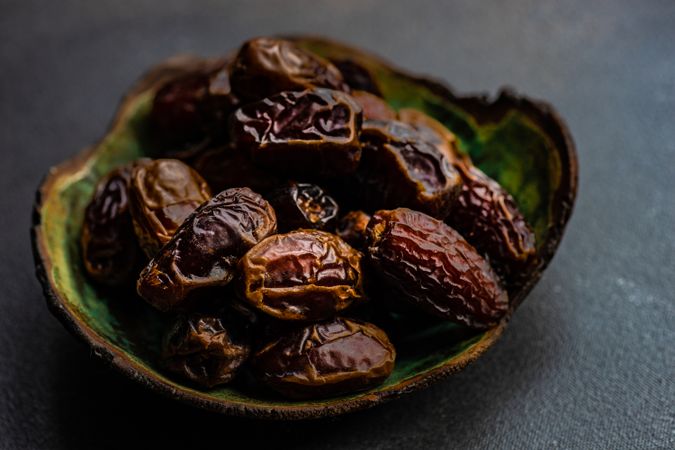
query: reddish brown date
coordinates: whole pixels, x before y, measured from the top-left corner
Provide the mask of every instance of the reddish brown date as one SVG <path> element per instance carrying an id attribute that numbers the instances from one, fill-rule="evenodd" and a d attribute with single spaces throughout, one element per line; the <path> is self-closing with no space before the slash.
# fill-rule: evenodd
<path id="1" fill-rule="evenodd" d="M 458 149 L 458 144 L 456 136 L 441 123 L 423 112 L 415 109 L 405 108 L 398 111 L 399 120 L 408 124 L 417 130 L 425 140 L 434 145 L 446 158 L 453 166 L 459 170 L 457 165 L 468 159 Z"/>
<path id="2" fill-rule="evenodd" d="M 516 205 L 514 199 L 496 182 L 472 165 L 466 165 L 460 168 L 464 181 L 463 187 L 450 215 L 445 221 L 454 228 L 481 253 L 487 255 L 496 271 L 510 284 L 518 285 L 522 279 L 528 275 L 528 271 L 536 261 L 535 235 Z"/>
<path id="3" fill-rule="evenodd" d="M 348 243 L 355 248 L 360 249 L 364 248 L 366 233 L 366 229 L 371 217 L 363 211 L 358 210 L 356 211 L 352 211 L 342 217 L 338 223 L 335 233 Z"/>
<path id="4" fill-rule="evenodd" d="M 338 317 L 327 322 L 309 325 L 270 342 L 252 356 L 252 364 L 254 372 L 261 381 L 284 396 L 295 399 L 326 397 L 365 390 L 382 383 L 391 373 L 395 365 L 396 352 L 384 331 L 371 324 Z"/>
<path id="5" fill-rule="evenodd" d="M 131 176 L 130 201 L 134 227 L 142 248 L 149 257 L 153 257 L 171 238 L 183 221 L 202 203 L 211 198 L 211 192 L 207 184 L 198 173 L 182 162 L 172 159 L 160 159 L 156 160 L 142 160 L 135 165 Z"/>
<path id="6" fill-rule="evenodd" d="M 363 299 L 361 265 L 361 254 L 333 234 L 317 230 L 298 230 L 293 232 L 271 236 L 261 242 L 246 253 L 239 263 L 241 295 L 249 304 L 273 317 L 285 320 L 318 320 L 328 318 L 345 309 L 353 302 Z"/>
<path id="7" fill-rule="evenodd" d="M 313 184 L 291 182 L 269 194 L 269 200 L 277 215 L 279 232 L 285 232 L 300 228 L 323 229 L 330 229 L 334 225 L 339 212 L 338 206 L 334 199 L 328 195 L 318 186 Z"/>
<path id="8" fill-rule="evenodd" d="M 316 55 L 297 46 L 293 43 L 282 39 L 264 38 L 257 38 L 244 43 L 231 66 L 230 75 L 231 86 L 236 95 L 247 102 L 256 101 L 283 91 L 302 90 L 315 87 L 322 87 L 341 90 L 347 89 L 340 72 L 333 64 Z"/>
<path id="9" fill-rule="evenodd" d="M 199 299 L 199 291 L 203 292 L 209 288 L 226 286 L 234 276 L 237 262 L 243 254 L 261 240 L 276 231 L 276 219 L 273 209 L 260 195 L 247 188 L 236 188 L 224 191 L 199 207 L 179 229 L 171 240 L 146 267 L 141 274 L 137 284 L 137 289 L 140 296 L 161 311 L 179 311 L 194 308 Z"/>
<path id="10" fill-rule="evenodd" d="M 88 275 L 98 282 L 112 286 L 120 286 L 132 281 L 135 276 L 134 271 L 141 260 L 142 256 L 135 237 L 129 206 L 129 195 L 128 190 L 131 177 L 131 166 L 127 165 L 112 171 L 98 183 L 92 199 L 86 209 L 84 222 L 81 235 L 81 246 L 84 265 Z"/>
<path id="11" fill-rule="evenodd" d="M 424 139 L 422 135 L 409 125 L 395 121 L 369 121 L 364 123 L 361 138 L 363 145 L 362 161 L 356 177 L 357 181 L 358 193 L 369 210 L 406 206 L 426 213 L 441 219 L 447 216 L 461 186 L 461 177 L 448 159 L 435 146 Z"/>
<path id="12" fill-rule="evenodd" d="M 508 310 L 508 298 L 506 292 L 500 287 L 499 280 L 486 260 L 452 228 L 440 221 L 422 213 L 404 208 L 389 211 L 379 211 L 373 215 L 367 230 L 368 254 L 371 262 L 384 283 L 403 295 L 405 299 L 430 313 L 476 328 L 485 328 L 495 325 Z"/>
<path id="13" fill-rule="evenodd" d="M 265 193 L 277 187 L 283 183 L 283 179 L 273 171 L 262 168 L 253 164 L 240 149 L 225 147 L 208 149 L 198 156 L 192 164 L 193 168 L 206 180 L 215 193 L 227 189 L 237 187 L 248 187 L 256 192 Z"/>
<path id="14" fill-rule="evenodd" d="M 232 317 L 225 314 L 207 314 L 196 313 L 179 317 L 167 334 L 164 339 L 162 357 L 164 367 L 179 376 L 203 387 L 210 388 L 230 382 L 236 375 L 239 368 L 249 357 L 251 350 L 250 339 L 244 326 L 236 316 Z"/>
<path id="15" fill-rule="evenodd" d="M 365 91 L 352 91 L 352 97 L 361 107 L 363 111 L 363 120 L 397 120 L 397 113 L 381 98 Z"/>
<path id="16" fill-rule="evenodd" d="M 254 162 L 274 169 L 297 174 L 340 174 L 352 172 L 356 169 L 361 155 L 361 148 L 358 138 L 362 120 L 361 109 L 350 96 L 341 92 L 324 89 L 317 89 L 299 92 L 283 92 L 259 102 L 247 105 L 237 110 L 231 118 L 231 136 L 235 144 L 249 150 L 251 158 Z"/>
<path id="17" fill-rule="evenodd" d="M 348 86 L 353 90 L 359 90 L 368 92 L 379 97 L 383 96 L 377 82 L 368 69 L 355 61 L 350 59 L 332 60 L 332 62 L 339 70 Z"/>

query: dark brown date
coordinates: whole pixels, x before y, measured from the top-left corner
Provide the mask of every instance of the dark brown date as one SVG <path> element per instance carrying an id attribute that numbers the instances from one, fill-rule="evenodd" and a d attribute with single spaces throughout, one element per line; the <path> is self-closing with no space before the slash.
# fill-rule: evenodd
<path id="1" fill-rule="evenodd" d="M 368 121 L 364 123 L 361 137 L 363 148 L 362 160 L 356 178 L 357 196 L 361 198 L 368 210 L 406 206 L 426 213 L 441 219 L 447 216 L 461 186 L 461 177 L 448 159 L 433 144 L 426 141 L 422 135 L 409 125 L 396 121 Z"/>
<path id="2" fill-rule="evenodd" d="M 317 87 L 322 87 L 340 90 L 348 90 L 338 69 L 330 62 L 285 40 L 269 38 L 257 38 L 244 43 L 237 55 L 231 67 L 230 74 L 230 82 L 233 90 L 238 97 L 247 102 L 256 101 L 283 91 L 294 91 Z"/>
<path id="3" fill-rule="evenodd" d="M 318 320 L 328 318 L 345 309 L 354 301 L 363 299 L 361 264 L 361 254 L 335 235 L 317 230 L 299 230 L 284 234 L 274 235 L 262 241 L 246 253 L 239 263 L 241 296 L 252 306 L 274 317 L 285 320 Z"/>
<path id="4" fill-rule="evenodd" d="M 318 186 L 313 184 L 291 182 L 269 194 L 269 200 L 277 215 L 278 227 L 279 232 L 285 232 L 300 228 L 323 229 L 330 229 L 335 223 L 339 210 L 337 203 Z"/>
<path id="5" fill-rule="evenodd" d="M 435 146 L 447 159 L 458 170 L 457 165 L 467 159 L 458 149 L 458 144 L 456 136 L 441 123 L 435 119 L 421 111 L 409 108 L 405 108 L 398 111 L 399 120 L 410 125 L 418 131 L 424 139 Z"/>
<path id="6" fill-rule="evenodd" d="M 146 267 L 141 274 L 137 284 L 137 289 L 140 296 L 161 311 L 179 311 L 193 309 L 199 298 L 198 291 L 227 285 L 233 279 L 238 259 L 249 249 L 261 240 L 276 231 L 276 219 L 273 209 L 260 195 L 247 188 L 237 188 L 224 191 L 202 205 L 189 217 L 172 238 Z"/>
<path id="7" fill-rule="evenodd" d="M 361 154 L 361 148 L 358 138 L 362 120 L 361 109 L 348 94 L 325 89 L 316 89 L 299 92 L 283 92 L 259 102 L 247 105 L 237 110 L 231 118 L 231 136 L 235 144 L 249 150 L 253 162 L 278 170 L 300 174 L 340 174 L 353 172 L 357 167 Z"/>
<path id="8" fill-rule="evenodd" d="M 225 147 L 213 148 L 205 151 L 194 160 L 192 166 L 208 183 L 215 193 L 227 189 L 237 187 L 248 187 L 256 192 L 265 193 L 277 187 L 283 183 L 283 179 L 270 170 L 266 170 L 253 164 L 240 149 Z"/>
<path id="9" fill-rule="evenodd" d="M 348 86 L 353 90 L 359 90 L 368 92 L 379 97 L 383 97 L 376 80 L 366 68 L 355 61 L 350 59 L 342 59 L 332 61 L 341 73 Z"/>
<path id="10" fill-rule="evenodd" d="M 352 211 L 343 216 L 338 223 L 336 230 L 336 234 L 356 249 L 363 249 L 365 243 L 366 229 L 371 217 L 363 211 L 358 210 L 356 211 Z"/>
<path id="11" fill-rule="evenodd" d="M 379 211 L 373 215 L 367 229 L 367 241 L 369 258 L 377 273 L 388 286 L 403 294 L 405 299 L 430 313 L 476 328 L 487 328 L 495 325 L 508 310 L 508 298 L 493 270 L 485 259 L 453 229 L 444 223 L 425 214 L 405 208 L 401 208 L 390 211 Z"/>
<path id="12" fill-rule="evenodd" d="M 196 313 L 186 316 L 180 316 L 164 338 L 162 357 L 165 368 L 183 378 L 204 387 L 210 388 L 230 382 L 235 376 L 239 368 L 247 359 L 251 353 L 250 337 L 237 316 L 231 316 L 223 314 L 207 314 Z"/>
<path id="13" fill-rule="evenodd" d="M 252 364 L 254 372 L 261 381 L 284 396 L 295 399 L 326 397 L 365 390 L 382 383 L 391 373 L 395 365 L 396 352 L 384 331 L 371 324 L 338 317 L 327 322 L 309 325 L 270 342 L 252 356 Z"/>
<path id="14" fill-rule="evenodd" d="M 397 113 L 381 98 L 365 91 L 352 91 L 351 96 L 361 107 L 363 112 L 363 120 L 397 120 Z"/>
<path id="15" fill-rule="evenodd" d="M 167 243 L 184 220 L 202 203 L 211 198 L 211 192 L 207 184 L 198 173 L 182 162 L 172 159 L 159 159 L 155 160 L 144 160 L 137 163 L 132 172 L 130 188 L 130 202 L 134 228 L 144 251 L 151 259 L 163 245 Z"/>
<path id="16" fill-rule="evenodd" d="M 481 253 L 487 256 L 495 269 L 509 284 L 517 285 L 527 276 L 537 259 L 534 233 L 517 207 L 512 196 L 497 183 L 473 165 L 465 165 L 459 167 L 464 181 L 462 189 L 451 213 L 445 221 L 454 228 Z"/>
<path id="17" fill-rule="evenodd" d="M 135 237 L 129 206 L 129 185 L 131 177 L 131 165 L 126 165 L 112 171 L 98 183 L 92 199 L 86 209 L 81 238 L 82 256 L 87 274 L 96 281 L 111 286 L 119 286 L 131 282 L 136 275 L 133 271 L 142 260 L 142 256 Z"/>

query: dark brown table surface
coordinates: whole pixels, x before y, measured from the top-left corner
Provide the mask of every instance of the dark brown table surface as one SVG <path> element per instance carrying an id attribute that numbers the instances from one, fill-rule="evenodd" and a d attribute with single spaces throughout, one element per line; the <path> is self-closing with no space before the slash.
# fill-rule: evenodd
<path id="1" fill-rule="evenodd" d="M 0 12 L 0 283 L 0 448 L 130 448 L 135 441 L 157 448 L 194 448 L 203 439 L 215 448 L 253 448 L 256 443 L 269 442 L 271 448 L 614 448 L 675 448 L 675 1 L 388 1 L 384 0 L 300 1 L 38 1 L 2 0 Z M 541 281 L 514 318 L 503 339 L 487 355 L 460 374 L 401 400 L 335 420 L 292 424 L 255 422 L 208 414 L 152 395 L 103 366 L 48 313 L 35 275 L 29 240 L 31 205 L 35 189 L 48 168 L 94 142 L 104 132 L 122 93 L 148 66 L 180 51 L 211 55 L 227 51 L 250 36 L 289 32 L 319 33 L 367 48 L 406 68 L 445 79 L 461 91 L 495 91 L 504 84 L 553 103 L 568 122 L 578 146 L 581 172 L 577 205 L 558 254 Z"/>

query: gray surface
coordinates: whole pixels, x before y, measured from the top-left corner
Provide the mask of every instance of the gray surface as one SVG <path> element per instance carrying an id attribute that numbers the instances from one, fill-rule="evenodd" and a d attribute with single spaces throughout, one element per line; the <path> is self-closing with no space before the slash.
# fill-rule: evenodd
<path id="1" fill-rule="evenodd" d="M 173 447 L 203 439 L 221 447 L 244 448 L 269 438 L 279 448 L 437 448 L 441 447 L 626 448 L 674 448 L 675 301 L 675 2 L 616 2 L 502 1 L 426 2 L 371 0 L 345 1 L 226 2 L 18 1 L 0 2 L 0 281 L 0 448 L 125 448 L 133 440 Z M 558 255 L 497 346 L 463 373 L 396 402 L 336 420 L 309 424 L 263 424 L 207 414 L 152 396 L 99 364 L 49 315 L 33 272 L 28 233 L 32 195 L 45 170 L 101 137 L 122 92 L 151 64 L 177 52 L 213 54 L 230 49 L 250 35 L 300 31 L 325 34 L 371 49 L 405 67 L 446 79 L 461 91 L 494 91 L 503 83 L 552 102 L 567 120 L 579 148 L 581 179 L 577 205 Z"/>

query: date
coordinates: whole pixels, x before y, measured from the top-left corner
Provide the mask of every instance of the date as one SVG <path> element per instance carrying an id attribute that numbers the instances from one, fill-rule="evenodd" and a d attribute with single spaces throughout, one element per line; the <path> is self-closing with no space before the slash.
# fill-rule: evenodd
<path id="1" fill-rule="evenodd" d="M 252 364 L 254 372 L 261 381 L 284 396 L 293 399 L 316 398 L 327 397 L 366 390 L 382 383 L 391 373 L 395 364 L 396 352 L 385 332 L 371 324 L 339 317 L 327 322 L 308 325 L 296 331 L 291 332 L 267 344 L 252 357 Z"/>
<path id="2" fill-rule="evenodd" d="M 341 73 L 348 86 L 353 90 L 359 90 L 368 92 L 378 97 L 382 97 L 382 93 L 377 82 L 368 69 L 362 65 L 351 59 L 341 59 L 332 61 Z"/>
<path id="3" fill-rule="evenodd" d="M 222 192 L 198 208 L 179 229 L 174 236 L 149 263 L 141 274 L 137 284 L 137 289 L 140 296 L 161 311 L 183 311 L 193 309 L 199 302 L 199 292 L 209 292 L 209 288 L 216 288 L 226 286 L 234 276 L 238 260 L 248 250 L 264 238 L 276 232 L 276 216 L 271 206 L 258 194 L 247 188 L 234 188 Z"/>
<path id="4" fill-rule="evenodd" d="M 363 120 L 397 120 L 397 113 L 381 98 L 366 91 L 351 91 L 352 98 L 361 106 L 363 113 Z"/>
<path id="5" fill-rule="evenodd" d="M 335 200 L 324 192 L 319 186 L 313 184 L 290 182 L 285 186 L 276 190 L 270 194 L 269 200 L 277 215 L 279 232 L 285 232 L 300 228 L 321 229 L 329 229 L 333 227 L 339 212 L 339 207 Z"/>
<path id="6" fill-rule="evenodd" d="M 487 256 L 498 274 L 504 278 L 507 284 L 517 286 L 526 278 L 531 268 L 536 264 L 537 256 L 534 233 L 517 207 L 513 197 L 497 183 L 473 165 L 464 165 L 460 169 L 464 182 L 458 198 L 446 222 L 455 229 L 480 252 Z"/>
<path id="7" fill-rule="evenodd" d="M 299 92 L 283 92 L 256 103 L 245 105 L 233 114 L 230 125 L 231 136 L 235 145 L 248 149 L 253 162 L 278 171 L 290 172 L 295 174 L 324 175 L 332 175 L 348 173 L 355 171 L 361 155 L 361 147 L 358 138 L 362 120 L 361 109 L 348 94 L 323 88 Z"/>
<path id="8" fill-rule="evenodd" d="M 453 229 L 441 221 L 419 212 L 404 208 L 388 211 L 379 211 L 373 215 L 367 229 L 367 242 L 369 259 L 383 282 L 413 304 L 430 313 L 475 328 L 487 328 L 495 325 L 508 311 L 508 295 L 502 288 L 496 275 L 486 260 Z"/>
<path id="9" fill-rule="evenodd" d="M 358 194 L 368 210 L 403 206 L 424 212 L 442 220 L 447 216 L 461 186 L 461 177 L 446 156 L 441 153 L 434 145 L 425 140 L 422 135 L 409 125 L 396 121 L 368 121 L 364 123 L 361 138 L 363 145 L 363 152 L 361 164 L 357 173 L 355 186 L 359 189 Z"/>
<path id="10" fill-rule="evenodd" d="M 269 315 L 284 320 L 321 320 L 332 316 L 348 307 L 352 302 L 362 300 L 363 296 L 361 266 L 361 254 L 332 233 L 316 230 L 299 230 L 284 234 L 274 235 L 262 241 L 246 253 L 239 263 L 241 297 L 252 306 Z"/>
<path id="11" fill-rule="evenodd" d="M 144 251 L 151 258 L 168 242 L 181 224 L 199 205 L 211 197 L 211 192 L 207 184 L 199 174 L 182 162 L 172 159 L 159 159 L 155 160 L 143 160 L 135 164 L 131 177 L 130 192 L 130 202 L 134 228 Z"/>
<path id="12" fill-rule="evenodd" d="M 286 40 L 269 38 L 258 38 L 247 41 L 240 49 L 230 69 L 230 81 L 233 90 L 238 97 L 247 102 L 252 102 L 285 91 L 298 91 L 316 87 L 322 87 L 339 90 L 348 90 L 340 72 L 333 64 L 313 53 L 303 49 Z"/>
<path id="13" fill-rule="evenodd" d="M 162 354 L 163 364 L 166 369 L 185 379 L 203 387 L 210 388 L 230 382 L 236 375 L 239 369 L 248 358 L 251 352 L 250 337 L 240 318 L 229 314 L 212 314 L 195 313 L 179 317 L 164 338 Z"/>
<path id="14" fill-rule="evenodd" d="M 134 270 L 141 261 L 142 256 L 135 237 L 129 206 L 129 187 L 132 169 L 131 165 L 126 165 L 112 171 L 97 184 L 93 197 L 86 209 L 84 222 L 81 235 L 81 243 L 82 255 L 85 269 L 88 275 L 97 282 L 111 286 L 120 286 L 131 282 L 135 276 Z"/>

